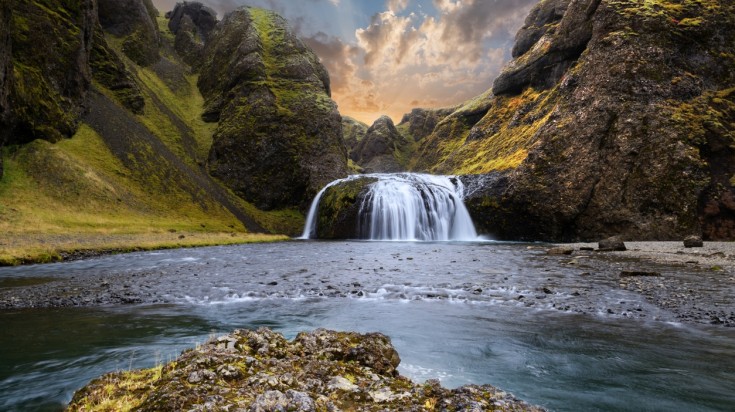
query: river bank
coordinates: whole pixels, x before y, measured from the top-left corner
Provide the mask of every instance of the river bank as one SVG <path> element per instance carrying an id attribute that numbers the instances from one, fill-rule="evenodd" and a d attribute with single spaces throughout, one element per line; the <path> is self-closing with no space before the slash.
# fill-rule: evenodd
<path id="1" fill-rule="evenodd" d="M 115 233 L 89 232 L 60 234 L 38 233 L 19 233 L 7 232 L 0 236 L 0 266 L 10 266 L 68 261 L 89 258 L 111 254 L 190 247 L 198 247 L 280 241 L 287 240 L 288 236 L 245 233 L 243 232 L 198 231 L 170 229 L 166 231 L 159 231 L 124 233 Z"/>
<path id="2" fill-rule="evenodd" d="M 686 322 L 709 323 L 714 325 L 735 326 L 735 242 L 704 242 L 702 247 L 687 248 L 680 242 L 625 242 L 627 251 L 598 252 L 596 243 L 557 244 L 553 246 L 559 250 L 573 251 L 565 258 L 561 258 L 563 264 L 592 267 L 598 270 L 605 268 L 613 277 L 617 271 L 619 288 L 639 294 L 649 302 L 664 310 L 672 312 L 679 321 Z"/>

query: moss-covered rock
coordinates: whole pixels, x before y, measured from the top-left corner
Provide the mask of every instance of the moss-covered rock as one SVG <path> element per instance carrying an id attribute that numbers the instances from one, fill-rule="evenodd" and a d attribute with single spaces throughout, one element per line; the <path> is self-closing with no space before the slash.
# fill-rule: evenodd
<path id="1" fill-rule="evenodd" d="M 171 12 L 167 13 L 168 23 L 168 27 L 175 36 L 174 47 L 176 51 L 187 63 L 193 67 L 198 68 L 202 62 L 205 43 L 210 33 L 217 24 L 216 12 L 212 9 L 198 2 L 185 2 L 181 3 L 177 3 L 175 7 Z"/>
<path id="2" fill-rule="evenodd" d="M 198 85 L 206 99 L 205 120 L 219 121 L 209 159 L 210 172 L 243 197 L 263 209 L 297 206 L 305 209 L 310 199 L 327 183 L 347 175 L 347 155 L 342 139 L 341 118 L 330 95 L 328 74 L 314 53 L 299 40 L 281 17 L 272 12 L 245 7 L 228 14 L 211 33 L 208 40 Z"/>
<path id="3" fill-rule="evenodd" d="M 79 115 L 82 110 L 82 103 L 88 89 L 91 77 L 88 63 L 90 56 L 94 26 L 97 18 L 93 0 L 73 1 L 25 0 L 14 2 L 5 15 L 10 11 L 10 45 L 7 50 L 10 54 L 9 66 L 5 67 L 7 87 L 7 111 L 1 128 L 7 144 L 25 143 L 39 138 L 54 142 L 72 135 L 76 129 Z"/>
<path id="4" fill-rule="evenodd" d="M 350 239 L 359 238 L 358 229 L 362 202 L 369 189 L 370 185 L 378 180 L 373 177 L 352 177 L 341 182 L 328 187 L 323 194 L 317 209 L 316 235 L 320 239 Z"/>
<path id="5" fill-rule="evenodd" d="M 354 155 L 353 153 L 359 143 L 365 136 L 369 127 L 367 124 L 347 116 L 342 116 L 342 121 L 343 137 L 350 159 L 354 159 Z"/>
<path id="6" fill-rule="evenodd" d="M 409 144 L 405 137 L 397 130 L 391 118 L 387 116 L 381 116 L 367 131 L 364 137 L 358 144 L 351 154 L 351 159 L 363 168 L 364 172 L 373 173 L 385 172 L 387 173 L 404 171 L 405 169 L 400 163 L 399 158 L 399 154 L 404 146 Z"/>
<path id="7" fill-rule="evenodd" d="M 145 106 L 145 101 L 132 73 L 126 67 L 119 56 L 108 44 L 104 37 L 104 33 L 99 25 L 95 26 L 93 46 L 90 62 L 93 77 L 99 84 L 113 92 L 120 103 L 134 113 L 141 114 Z"/>
<path id="8" fill-rule="evenodd" d="M 178 359 L 166 365 L 148 370 L 112 373 L 95 380 L 75 394 L 68 411 L 128 410 L 147 411 L 192 410 L 310 411 L 354 410 L 365 411 L 401 411 L 424 410 L 462 411 L 498 410 L 509 411 L 542 411 L 490 385 L 469 385 L 451 390 L 442 388 L 435 379 L 419 385 L 399 375 L 396 369 L 401 359 L 387 336 L 377 333 L 336 332 L 322 329 L 299 333 L 292 342 L 270 330 L 262 328 L 257 331 L 238 330 L 231 334 L 213 339 L 195 349 L 184 352 Z"/>
<path id="9" fill-rule="evenodd" d="M 150 0 L 97 0 L 99 7 L 99 21 L 106 32 L 123 39 L 122 50 L 125 55 L 136 63 L 142 66 L 148 66 L 158 61 L 160 37 L 156 20 L 158 13 Z"/>

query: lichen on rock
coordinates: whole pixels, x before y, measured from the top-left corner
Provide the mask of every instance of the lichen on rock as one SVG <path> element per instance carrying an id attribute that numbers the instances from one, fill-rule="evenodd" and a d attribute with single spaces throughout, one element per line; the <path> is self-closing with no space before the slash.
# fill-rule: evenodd
<path id="1" fill-rule="evenodd" d="M 540 411 L 544 409 L 524 403 L 511 395 L 489 385 L 468 385 L 453 390 L 442 388 L 435 379 L 419 385 L 398 374 L 399 356 L 388 337 L 379 333 L 336 332 L 323 329 L 300 333 L 290 342 L 280 334 L 261 327 L 258 331 L 238 330 L 231 334 L 215 338 L 196 348 L 186 351 L 173 362 L 148 370 L 111 373 L 95 380 L 77 392 L 68 407 L 68 411 L 93 411 L 120 408 L 139 411 L 200 410 L 297 411 L 334 411 L 338 410 L 383 411 L 435 410 L 448 411 L 475 411 L 492 410 L 515 411 Z"/>

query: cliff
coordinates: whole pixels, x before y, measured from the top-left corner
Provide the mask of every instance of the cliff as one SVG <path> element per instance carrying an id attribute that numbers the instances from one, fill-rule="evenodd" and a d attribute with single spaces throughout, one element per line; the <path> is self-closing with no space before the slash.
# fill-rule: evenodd
<path id="1" fill-rule="evenodd" d="M 347 175 L 347 154 L 343 143 L 341 119 L 335 103 L 330 98 L 329 76 L 316 55 L 295 36 L 284 19 L 272 12 L 246 7 L 231 12 L 210 34 L 205 50 L 198 85 L 206 100 L 204 119 L 219 122 L 209 156 L 209 171 L 239 195 L 264 210 L 288 207 L 307 208 L 310 200 L 327 183 Z"/>
<path id="2" fill-rule="evenodd" d="M 176 52 L 185 23 L 174 34 L 168 27 L 170 21 L 159 16 L 149 0 L 57 2 L 31 1 L 0 2 L 0 160 L 0 230 L 8 236 L 107 234 L 121 230 L 127 233 L 169 233 L 173 243 L 185 236 L 179 233 L 219 232 L 236 233 L 269 231 L 294 234 L 300 232 L 304 217 L 292 207 L 306 201 L 306 189 L 295 200 L 278 204 L 278 210 L 264 212 L 209 175 L 209 158 L 216 136 L 225 136 L 223 125 L 237 123 L 237 103 L 225 107 L 219 123 L 207 123 L 201 118 L 210 108 L 197 85 L 201 77 L 187 61 L 190 56 Z M 312 167 L 299 184 L 313 191 L 318 179 L 332 180 L 322 166 L 346 175 L 346 155 L 340 140 L 334 152 L 336 167 L 326 161 L 316 166 L 293 154 L 300 149 L 273 143 L 274 150 L 282 150 L 283 157 L 299 164 L 299 173 Z M 304 108 L 316 101 L 326 107 L 324 117 L 312 113 L 312 129 L 327 125 L 340 136 L 339 118 L 328 94 L 328 76 L 315 65 L 320 93 L 310 93 Z M 192 23 L 186 29 L 194 32 L 193 39 L 203 45 L 217 21 L 212 11 L 200 5 L 196 14 L 178 13 Z M 272 62 L 278 66 L 302 53 L 313 61 L 313 53 L 300 48 L 285 54 L 272 53 Z M 207 93 L 221 85 L 211 81 Z M 302 98 L 294 88 L 293 101 Z M 329 152 L 317 146 L 312 152 Z M 280 43 L 273 43 L 273 50 L 279 51 Z"/>
<path id="3" fill-rule="evenodd" d="M 533 9 L 516 38 L 513 60 L 495 81 L 492 89 L 443 118 L 420 145 L 416 169 L 463 174 L 492 174 L 469 179 L 481 182 L 468 201 L 475 219 L 488 231 L 502 238 L 559 240 L 598 239 L 614 234 L 637 239 L 680 239 L 690 234 L 703 234 L 706 239 L 735 239 L 734 179 L 735 79 L 735 8 L 731 2 L 708 1 L 544 0 Z"/>

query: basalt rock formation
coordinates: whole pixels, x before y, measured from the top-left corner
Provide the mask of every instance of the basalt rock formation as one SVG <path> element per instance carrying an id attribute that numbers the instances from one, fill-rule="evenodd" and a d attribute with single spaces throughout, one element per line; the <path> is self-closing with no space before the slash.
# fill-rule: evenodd
<path id="1" fill-rule="evenodd" d="M 198 67 L 201 63 L 205 43 L 210 33 L 217 24 L 217 15 L 214 10 L 200 3 L 194 2 L 183 2 L 176 5 L 174 9 L 165 16 L 169 19 L 168 27 L 175 36 L 174 46 L 177 53 L 191 66 Z"/>
<path id="2" fill-rule="evenodd" d="M 330 96 L 329 76 L 316 55 L 295 36 L 284 19 L 272 12 L 245 7 L 228 14 L 209 35 L 198 85 L 206 99 L 205 120 L 219 121 L 209 159 L 209 171 L 242 197 L 264 210 L 287 207 L 308 207 L 308 201 L 327 183 L 347 175 L 347 154 L 342 139 L 341 118 Z"/>
<path id="3" fill-rule="evenodd" d="M 159 58 L 159 47 L 160 39 L 158 25 L 156 21 L 158 13 L 150 0 L 97 0 L 99 9 L 99 21 L 105 31 L 119 38 L 123 38 L 122 49 L 123 53 L 136 63 L 142 66 L 147 66 L 156 62 Z"/>
<path id="4" fill-rule="evenodd" d="M 342 116 L 342 126 L 344 143 L 348 152 L 349 158 L 354 160 L 354 154 L 353 154 L 359 143 L 365 136 L 369 127 L 367 124 L 347 116 Z"/>
<path id="5" fill-rule="evenodd" d="M 256 331 L 242 330 L 214 339 L 194 349 L 186 351 L 175 361 L 155 369 L 112 373 L 95 380 L 76 393 L 67 410 L 107 410 L 122 407 L 140 411 L 201 410 L 298 411 L 337 411 L 341 410 L 382 411 L 436 410 L 459 411 L 503 410 L 508 411 L 539 411 L 543 409 L 528 404 L 490 385 L 469 385 L 451 390 L 443 388 L 436 379 L 419 385 L 396 372 L 400 359 L 389 338 L 379 333 L 336 332 L 322 329 L 300 333 L 290 342 L 280 334 L 263 328 Z"/>
<path id="6" fill-rule="evenodd" d="M 15 2 L 11 5 L 6 2 L 2 12 L 4 23 L 0 33 L 3 44 L 0 59 L 3 75 L 3 86 L 0 98 L 4 103 L 1 132 L 3 136 L 2 142 L 9 144 L 27 143 L 36 138 L 54 141 L 71 136 L 76 130 L 78 118 L 82 111 L 82 104 L 91 80 L 89 64 L 93 33 L 97 18 L 94 0 L 85 0 L 59 6 L 61 12 L 56 12 L 35 2 Z M 49 37 L 50 27 L 55 35 Z"/>
<path id="7" fill-rule="evenodd" d="M 596 240 L 616 234 L 629 239 L 681 239 L 692 234 L 702 234 L 705 239 L 735 239 L 735 88 L 735 6 L 731 2 L 686 0 L 646 2 L 627 0 L 544 0 L 533 9 L 516 39 L 514 59 L 496 80 L 491 91 L 466 104 L 437 124 L 433 133 L 421 142 L 417 169 L 464 174 L 493 174 L 466 178 L 483 182 L 467 200 L 476 221 L 502 239 Z"/>
<path id="8" fill-rule="evenodd" d="M 356 163 L 362 167 L 365 172 L 370 173 L 384 172 L 387 173 L 402 171 L 406 169 L 399 163 L 398 155 L 401 149 L 408 143 L 406 140 L 396 128 L 391 118 L 386 116 L 382 116 L 370 127 L 351 154 L 351 159 Z"/>

